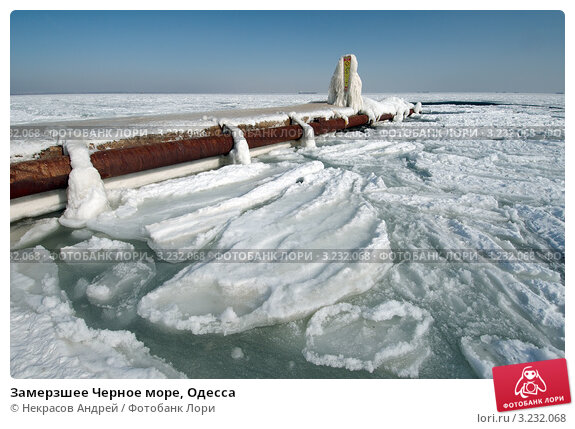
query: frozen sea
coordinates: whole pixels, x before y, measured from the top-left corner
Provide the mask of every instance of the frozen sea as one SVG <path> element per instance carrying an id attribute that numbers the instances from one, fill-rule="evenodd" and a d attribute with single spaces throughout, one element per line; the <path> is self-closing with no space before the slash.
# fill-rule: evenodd
<path id="1" fill-rule="evenodd" d="M 18 378 L 112 377 L 267 378 L 490 378 L 492 366 L 563 357 L 565 346 L 565 108 L 562 94 L 366 94 L 377 101 L 392 95 L 423 104 L 423 114 L 398 123 L 383 123 L 361 130 L 316 137 L 317 148 L 282 148 L 253 159 L 251 165 L 236 165 L 134 189 L 109 192 L 110 209 L 88 222 L 85 228 L 72 229 L 59 225 L 60 212 L 11 224 L 11 246 L 18 258 L 11 263 L 11 374 Z M 90 94 L 11 96 L 11 124 L 16 125 L 70 120 L 212 111 L 222 109 L 279 106 L 325 99 L 325 94 L 302 95 Z M 141 259 L 82 261 L 76 257 L 77 255 L 140 255 Z M 25 153 L 39 147 L 26 140 L 12 143 L 12 153 Z"/>

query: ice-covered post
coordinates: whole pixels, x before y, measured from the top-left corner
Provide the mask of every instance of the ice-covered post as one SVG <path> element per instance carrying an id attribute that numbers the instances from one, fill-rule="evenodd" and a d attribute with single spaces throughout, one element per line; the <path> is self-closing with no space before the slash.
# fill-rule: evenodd
<path id="1" fill-rule="evenodd" d="M 362 83 L 357 71 L 358 65 L 356 57 L 351 53 L 340 58 L 337 65 L 331 80 L 328 95 L 328 103 L 340 107 L 352 107 L 356 112 L 362 109 L 363 105 L 362 93 Z"/>

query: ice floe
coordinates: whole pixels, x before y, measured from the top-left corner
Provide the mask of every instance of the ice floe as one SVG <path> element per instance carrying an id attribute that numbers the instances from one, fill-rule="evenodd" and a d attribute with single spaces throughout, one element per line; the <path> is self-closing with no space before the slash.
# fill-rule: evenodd
<path id="1" fill-rule="evenodd" d="M 77 317 L 65 293 L 60 289 L 58 269 L 49 252 L 40 246 L 27 252 L 34 252 L 34 258 L 42 257 L 41 261 L 34 263 L 11 263 L 11 375 L 16 378 L 176 378 L 183 376 L 160 358 L 152 356 L 147 348 L 131 332 L 93 329 L 87 326 L 84 320 Z"/>
<path id="2" fill-rule="evenodd" d="M 462 351 L 468 362 L 480 378 L 492 378 L 492 368 L 495 366 L 507 365 L 560 358 L 564 358 L 564 352 L 549 346 L 540 348 L 530 343 L 521 341 L 517 339 L 506 339 L 488 335 L 484 335 L 478 338 L 466 337 L 461 338 L 461 345 Z"/>
<path id="3" fill-rule="evenodd" d="M 264 260 L 248 263 L 226 259 L 227 256 L 248 255 L 250 249 L 280 255 L 284 252 L 295 252 L 303 258 L 309 248 L 314 254 L 345 249 L 383 249 L 388 247 L 385 222 L 377 218 L 377 213 L 371 205 L 355 193 L 362 184 L 362 178 L 354 173 L 323 168 L 322 163 L 312 162 L 289 171 L 274 181 L 264 185 L 264 189 L 254 189 L 254 197 L 205 207 L 200 215 L 187 215 L 173 223 L 157 225 L 150 232 L 155 245 L 174 246 L 198 245 L 198 234 L 205 243 L 206 229 L 216 228 L 216 224 L 205 224 L 206 220 L 217 218 L 218 235 L 210 234 L 213 240 L 211 249 L 219 249 L 223 254 L 218 260 L 193 265 L 183 270 L 141 300 L 138 311 L 141 316 L 155 323 L 180 330 L 189 330 L 196 334 L 240 332 L 257 326 L 268 325 L 300 318 L 324 306 L 371 288 L 389 266 L 384 265 L 324 262 L 320 259 L 271 262 Z M 262 198 L 270 199 L 273 193 L 274 199 L 262 205 Z"/>
<path id="4" fill-rule="evenodd" d="M 424 338 L 433 320 L 428 312 L 408 303 L 395 301 L 389 301 L 371 308 L 343 303 L 325 307 L 315 313 L 308 324 L 306 332 L 306 347 L 303 352 L 307 360 L 315 364 L 344 368 L 351 370 L 364 370 L 372 372 L 381 366 L 401 377 L 416 377 L 419 372 L 419 367 L 431 352 Z"/>

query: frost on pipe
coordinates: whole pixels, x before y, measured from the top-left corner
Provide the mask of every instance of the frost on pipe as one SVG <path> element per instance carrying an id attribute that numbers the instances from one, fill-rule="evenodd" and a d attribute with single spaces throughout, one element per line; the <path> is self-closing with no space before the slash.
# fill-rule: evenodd
<path id="1" fill-rule="evenodd" d="M 218 260 L 198 263 L 185 268 L 141 300 L 138 309 L 138 314 L 154 323 L 179 330 L 188 330 L 196 334 L 219 333 L 227 334 L 302 318 L 322 307 L 372 288 L 390 266 L 387 264 L 343 262 L 309 258 L 305 253 L 311 249 L 323 250 L 327 256 L 343 249 L 389 249 L 385 222 L 379 218 L 377 210 L 357 192 L 365 183 L 360 176 L 347 170 L 324 169 L 321 163 L 313 162 L 304 166 L 315 166 L 316 171 L 303 172 L 299 167 L 277 179 L 284 184 L 276 193 L 274 198 L 264 203 L 247 198 L 237 206 L 242 208 L 224 223 L 211 247 L 222 251 Z M 194 231 L 199 221 L 216 217 L 221 208 L 225 215 L 229 207 L 215 205 L 202 208 L 208 216 L 180 219 L 172 237 L 177 240 L 176 230 L 186 231 L 186 223 Z M 189 236 L 186 241 L 194 242 L 197 238 Z M 258 251 L 250 256 L 249 250 Z M 166 231 L 172 234 L 170 225 Z M 165 245 L 174 245 L 169 240 Z"/>
<path id="2" fill-rule="evenodd" d="M 232 135 L 234 143 L 233 149 L 230 151 L 229 156 L 232 162 L 232 163 L 245 165 L 251 163 L 251 159 L 249 146 L 244 136 L 243 131 L 236 126 L 231 125 L 227 124 L 223 124 L 224 129 L 226 129 L 230 131 Z"/>
<path id="3" fill-rule="evenodd" d="M 58 267 L 47 250 L 39 246 L 27 250 L 37 263 L 20 263 L 14 262 L 10 264 L 11 292 L 11 340 L 10 355 L 12 377 L 19 378 L 180 378 L 184 376 L 162 360 L 151 355 L 146 347 L 130 332 L 93 329 L 87 326 L 83 319 L 76 316 L 71 304 L 66 295 L 60 288 Z"/>
<path id="4" fill-rule="evenodd" d="M 355 55 L 350 54 L 340 57 L 337 65 L 331 80 L 328 92 L 328 103 L 340 107 L 351 107 L 357 112 L 363 107 L 362 92 L 362 82 L 357 72 L 358 64 Z"/>
<path id="5" fill-rule="evenodd" d="M 235 133 L 238 141 L 234 150 L 234 139 L 229 135 L 198 137 L 139 146 L 97 151 L 91 155 L 91 162 L 104 180 L 133 173 L 142 172 L 212 157 L 230 155 L 233 162 L 246 163 L 248 159 L 246 144 L 251 149 L 299 139 L 305 134 L 299 125 L 288 125 L 268 128 L 247 129 L 244 135 L 239 130 Z M 50 159 L 18 162 L 11 165 L 10 193 L 11 199 L 15 199 L 13 220 L 30 215 L 22 205 L 18 198 L 53 190 L 66 188 L 70 171 L 70 160 L 67 155 Z M 353 108 L 322 109 L 308 112 L 315 120 L 309 124 L 313 128 L 315 136 L 336 131 L 365 125 L 371 122 L 390 120 L 400 120 L 414 110 L 402 110 L 403 114 L 398 114 L 395 105 L 388 109 L 377 107 L 364 106 L 366 114 L 356 115 Z M 63 201 L 53 199 L 50 206 L 38 208 L 34 215 L 58 209 Z M 175 176 L 181 174 L 179 169 L 175 168 L 172 172 Z M 311 133 L 309 129 L 306 141 L 310 141 Z M 151 176 L 157 179 L 156 172 L 151 172 Z M 151 177 L 144 174 L 145 181 Z M 373 112 L 384 112 L 380 116 Z M 226 123 L 231 126 L 230 121 L 226 119 Z M 163 171 L 162 177 L 169 173 Z"/>
<path id="6" fill-rule="evenodd" d="M 303 136 L 301 137 L 300 142 L 301 146 L 305 148 L 316 148 L 315 137 L 315 133 L 313 128 L 299 117 L 294 111 L 290 115 L 290 119 L 297 124 L 302 127 L 303 132 Z"/>
<path id="7" fill-rule="evenodd" d="M 64 144 L 69 153 L 72 170 L 69 175 L 68 179 L 67 198 L 67 206 L 65 211 L 60 219 L 60 223 L 65 226 L 72 228 L 81 228 L 85 226 L 87 220 L 95 217 L 102 212 L 109 209 L 108 201 L 105 189 L 99 172 L 92 165 L 88 148 L 84 142 L 80 141 L 71 141 Z"/>
<path id="8" fill-rule="evenodd" d="M 371 372 L 381 366 L 401 377 L 417 377 L 422 363 L 431 353 L 425 339 L 428 330 L 433 320 L 429 313 L 411 304 L 394 301 L 389 301 L 372 308 L 363 307 L 342 303 L 322 308 L 310 319 L 306 332 L 306 347 L 303 352 L 307 360 L 315 364 L 343 368 L 350 370 L 365 370 Z"/>
<path id="9" fill-rule="evenodd" d="M 363 97 L 363 106 L 359 112 L 365 114 L 369 117 L 371 123 L 377 122 L 381 118 L 391 116 L 394 122 L 401 122 L 412 113 L 418 114 L 421 110 L 421 103 L 418 102 L 417 106 L 398 97 L 389 97 L 379 101 L 377 101 L 367 97 Z"/>

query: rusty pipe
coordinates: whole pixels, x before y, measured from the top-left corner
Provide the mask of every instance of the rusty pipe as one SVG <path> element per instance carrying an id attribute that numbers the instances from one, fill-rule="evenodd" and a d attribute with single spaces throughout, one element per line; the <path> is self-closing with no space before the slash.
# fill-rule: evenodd
<path id="1" fill-rule="evenodd" d="M 91 155 L 92 164 L 99 172 L 103 179 L 156 168 L 212 157 L 226 155 L 233 149 L 233 137 L 227 133 L 214 136 L 193 138 L 133 147 L 104 150 L 96 152 Z M 69 156 L 62 156 L 50 159 L 26 161 L 10 165 L 10 199 L 57 189 L 66 189 L 68 182 L 68 176 L 71 170 Z M 303 136 L 303 130 L 298 124 L 284 126 L 245 130 L 244 135 L 250 149 L 299 139 Z M 348 118 L 348 122 L 341 118 L 314 121 L 310 123 L 316 135 L 324 134 L 369 124 L 369 117 L 365 115 L 353 115 Z M 393 119 L 393 115 L 385 114 L 377 119 L 380 121 Z"/>

